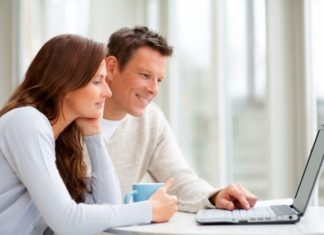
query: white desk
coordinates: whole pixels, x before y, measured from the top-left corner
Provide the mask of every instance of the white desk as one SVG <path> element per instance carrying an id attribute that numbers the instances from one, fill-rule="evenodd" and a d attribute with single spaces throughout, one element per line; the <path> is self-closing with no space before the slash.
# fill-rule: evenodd
<path id="1" fill-rule="evenodd" d="M 324 234 L 324 207 L 309 207 L 304 215 L 299 222 L 295 224 L 275 225 L 200 225 L 195 222 L 195 214 L 177 212 L 173 218 L 167 223 L 153 224 L 134 226 L 116 228 L 109 230 L 110 233 L 115 234 L 127 234 L 131 235 L 154 234 L 188 234 L 215 234 L 234 235 L 243 234 L 247 235 L 260 234 L 292 235 L 303 234 Z"/>

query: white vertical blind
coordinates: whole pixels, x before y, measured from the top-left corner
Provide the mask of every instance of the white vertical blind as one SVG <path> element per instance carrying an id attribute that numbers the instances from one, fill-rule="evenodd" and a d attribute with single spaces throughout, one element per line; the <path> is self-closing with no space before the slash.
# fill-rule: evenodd
<path id="1" fill-rule="evenodd" d="M 308 24 L 310 35 L 310 40 L 309 40 L 311 51 L 310 50 L 311 70 L 311 77 L 313 82 L 314 88 L 314 94 L 316 101 L 317 121 L 317 125 L 320 126 L 324 124 L 324 43 L 324 29 L 322 23 L 324 20 L 324 14 L 323 16 L 324 8 L 324 1 L 318 0 L 311 0 L 306 2 L 309 12 L 309 24 Z M 319 201 L 320 205 L 324 205 L 324 178 L 323 173 L 319 183 Z"/>
<path id="2" fill-rule="evenodd" d="M 267 1 L 268 45 L 268 83 L 269 99 L 270 145 L 270 164 L 269 168 L 270 186 L 270 197 L 291 197 L 295 191 L 297 186 L 296 162 L 298 162 L 296 148 L 297 144 L 296 139 L 296 92 L 296 72 L 294 53 L 296 49 L 294 46 L 294 37 L 292 29 L 294 26 L 292 1 L 272 0 L 274 1 Z"/>

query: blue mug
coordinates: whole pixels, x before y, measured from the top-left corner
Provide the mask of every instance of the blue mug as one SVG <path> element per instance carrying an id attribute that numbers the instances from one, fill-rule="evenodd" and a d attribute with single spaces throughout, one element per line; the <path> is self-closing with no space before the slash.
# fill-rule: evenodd
<path id="1" fill-rule="evenodd" d="M 124 204 L 128 204 L 130 201 L 131 198 L 133 202 L 137 202 L 147 200 L 153 195 L 155 191 L 164 185 L 164 183 L 136 183 L 132 185 L 132 191 L 129 192 L 125 195 L 124 200 Z"/>

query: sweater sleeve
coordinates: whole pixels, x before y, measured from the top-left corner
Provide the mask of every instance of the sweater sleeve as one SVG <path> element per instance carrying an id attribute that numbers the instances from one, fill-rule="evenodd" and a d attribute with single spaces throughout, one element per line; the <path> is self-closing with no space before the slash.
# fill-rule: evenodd
<path id="1" fill-rule="evenodd" d="M 108 204 L 94 205 L 90 205 L 82 203 L 77 204 L 70 196 L 59 173 L 55 163 L 55 143 L 51 126 L 46 117 L 34 108 L 26 108 L 15 113 L 11 118 L 3 133 L 4 143 L 2 150 L 10 166 L 16 173 L 30 195 L 32 203 L 34 203 L 41 215 L 49 226 L 58 234 L 94 234 L 112 227 L 142 223 L 149 223 L 152 218 L 152 209 L 149 201 L 124 205 L 112 205 Z"/>
<path id="2" fill-rule="evenodd" d="M 105 148 L 103 138 L 101 134 L 90 136 L 85 137 L 85 140 L 91 163 L 92 168 L 90 181 L 91 185 L 91 194 L 87 195 L 87 200 L 96 203 L 100 204 L 104 203 L 117 204 L 121 204 L 121 194 L 120 190 L 119 181 L 114 169 L 111 159 Z"/>
<path id="3" fill-rule="evenodd" d="M 194 213 L 203 208 L 215 208 L 209 201 L 208 198 L 218 192 L 219 189 L 214 188 L 204 180 L 198 177 L 196 173 L 191 169 L 185 160 L 177 143 L 169 125 L 162 112 L 158 109 L 159 117 L 154 119 L 158 122 L 153 125 L 160 126 L 159 137 L 158 142 L 155 149 L 148 169 L 151 176 L 157 181 L 164 181 L 172 177 L 175 179 L 175 185 L 171 188 L 170 193 L 178 196 L 178 207 L 180 211 L 182 211 Z"/>

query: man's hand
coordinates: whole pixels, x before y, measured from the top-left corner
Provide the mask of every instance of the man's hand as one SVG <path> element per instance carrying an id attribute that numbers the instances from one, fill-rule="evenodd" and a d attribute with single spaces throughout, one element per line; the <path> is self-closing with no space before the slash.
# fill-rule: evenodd
<path id="1" fill-rule="evenodd" d="M 218 208 L 223 209 L 232 210 L 236 208 L 247 209 L 249 209 L 254 206 L 257 200 L 256 196 L 254 195 L 245 188 L 242 186 L 238 184 L 231 184 L 225 188 L 220 191 L 215 195 L 210 198 L 211 203 L 215 205 L 217 209 Z"/>

